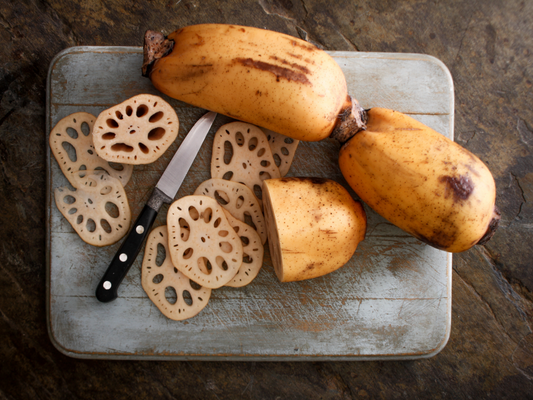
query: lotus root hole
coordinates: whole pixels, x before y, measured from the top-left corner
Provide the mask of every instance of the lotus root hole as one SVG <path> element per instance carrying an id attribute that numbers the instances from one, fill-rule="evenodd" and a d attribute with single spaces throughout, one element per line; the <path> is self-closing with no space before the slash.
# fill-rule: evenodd
<path id="1" fill-rule="evenodd" d="M 256 184 L 253 189 L 254 189 L 254 193 L 258 199 L 261 199 L 262 197 L 262 190 L 260 186 Z"/>
<path id="2" fill-rule="evenodd" d="M 214 223 L 214 227 L 217 228 L 218 228 L 218 227 L 222 221 L 222 219 L 221 218 L 217 218 Z"/>
<path id="3" fill-rule="evenodd" d="M 236 204 L 236 208 L 239 209 L 241 208 L 244 203 L 244 198 L 243 196 L 239 196 L 237 199 Z"/>
<path id="4" fill-rule="evenodd" d="M 96 224 L 94 220 L 92 219 L 88 219 L 86 223 L 86 227 L 89 232 L 94 232 L 96 229 Z"/>
<path id="5" fill-rule="evenodd" d="M 165 289 L 165 297 L 168 303 L 172 305 L 176 303 L 177 301 L 177 294 L 175 289 L 171 286 L 167 286 Z"/>
<path id="6" fill-rule="evenodd" d="M 231 142 L 227 141 L 225 141 L 224 144 L 224 155 L 223 159 L 225 164 L 228 165 L 230 164 L 233 157 L 233 146 Z"/>
<path id="7" fill-rule="evenodd" d="M 211 221 L 213 214 L 213 212 L 211 208 L 208 208 L 202 213 L 202 217 L 205 223 L 209 223 Z"/>
<path id="8" fill-rule="evenodd" d="M 231 180 L 232 176 L 233 176 L 233 172 L 231 171 L 226 172 L 223 176 L 222 179 L 227 180 Z"/>
<path id="9" fill-rule="evenodd" d="M 242 147 L 244 145 L 245 141 L 243 134 L 240 131 L 235 134 L 235 141 L 239 147 Z"/>
<path id="10" fill-rule="evenodd" d="M 159 140 L 163 138 L 166 132 L 164 128 L 159 127 L 152 129 L 148 134 L 148 139 L 151 140 Z"/>
<path id="11" fill-rule="evenodd" d="M 63 200 L 66 204 L 73 204 L 76 200 L 73 196 L 69 195 L 68 195 L 64 197 Z"/>
<path id="12" fill-rule="evenodd" d="M 285 156 L 288 156 L 289 155 L 289 151 L 286 147 L 282 147 L 281 149 L 281 153 Z"/>
<path id="13" fill-rule="evenodd" d="M 152 278 L 152 282 L 155 284 L 158 284 L 162 282 L 164 277 L 162 274 L 159 274 L 155 275 L 153 279 Z"/>
<path id="14" fill-rule="evenodd" d="M 215 193 L 215 198 L 220 205 L 227 205 L 229 202 L 229 196 L 224 191 L 216 190 Z"/>
<path id="15" fill-rule="evenodd" d="M 110 217 L 115 219 L 119 217 L 121 215 L 120 214 L 118 206 L 114 203 L 110 202 L 106 202 L 105 206 L 105 210 L 106 212 Z"/>
<path id="16" fill-rule="evenodd" d="M 260 175 L 260 179 L 262 180 L 271 179 L 271 177 L 270 173 L 269 173 L 265 171 L 262 171 L 258 174 Z"/>
<path id="17" fill-rule="evenodd" d="M 119 163 L 109 162 L 108 163 L 109 165 L 113 170 L 118 171 L 123 171 L 124 169 L 124 165 Z"/>
<path id="18" fill-rule="evenodd" d="M 202 287 L 198 284 L 195 282 L 191 280 L 189 280 L 189 283 L 192 288 L 192 289 L 196 290 L 200 290 Z"/>
<path id="19" fill-rule="evenodd" d="M 200 215 L 198 211 L 194 206 L 190 206 L 188 210 L 190 217 L 195 221 L 197 221 L 199 219 Z"/>
<path id="20" fill-rule="evenodd" d="M 71 162 L 75 163 L 77 160 L 77 155 L 76 150 L 73 145 L 67 142 L 62 142 L 62 146 L 66 152 Z"/>
<path id="21" fill-rule="evenodd" d="M 82 122 L 81 127 L 80 127 L 82 132 L 84 136 L 88 136 L 91 132 L 89 124 L 86 122 Z"/>
<path id="22" fill-rule="evenodd" d="M 258 141 L 259 142 L 257 137 L 252 137 L 249 142 L 248 147 L 249 150 L 251 151 L 255 150 L 258 145 Z M 264 148 L 259 151 L 265 151 Z"/>
<path id="23" fill-rule="evenodd" d="M 83 221 L 83 215 L 78 215 L 76 222 L 78 225 L 82 223 Z"/>
<path id="24" fill-rule="evenodd" d="M 120 120 L 124 119 L 123 118 L 123 114 L 119 111 L 117 110 L 115 113 L 116 117 Z"/>
<path id="25" fill-rule="evenodd" d="M 66 130 L 67 134 L 73 139 L 77 139 L 78 138 L 78 134 L 77 130 L 71 127 L 68 127 Z"/>
<path id="26" fill-rule="evenodd" d="M 116 134 L 111 132 L 108 132 L 102 135 L 102 137 L 103 140 L 111 140 L 115 138 L 116 136 Z"/>
<path id="27" fill-rule="evenodd" d="M 243 263 L 250 264 L 254 261 L 253 260 L 249 255 L 245 254 L 243 258 Z"/>
<path id="28" fill-rule="evenodd" d="M 150 123 L 154 123 L 159 121 L 163 118 L 164 114 L 162 111 L 159 111 L 150 116 L 149 121 Z"/>
<path id="29" fill-rule="evenodd" d="M 220 249 L 225 253 L 231 253 L 233 249 L 233 246 L 228 242 L 220 242 L 219 245 Z"/>
<path id="30" fill-rule="evenodd" d="M 106 123 L 109 128 L 114 129 L 119 127 L 119 125 L 117 121 L 114 119 L 110 118 L 106 120 Z"/>
<path id="31" fill-rule="evenodd" d="M 193 248 L 187 248 L 183 253 L 183 259 L 187 259 L 186 260 L 191 258 L 194 252 Z"/>
<path id="32" fill-rule="evenodd" d="M 149 110 L 147 106 L 143 104 L 137 107 L 136 114 L 137 117 L 140 118 L 148 114 L 148 110 Z"/>
<path id="33" fill-rule="evenodd" d="M 246 169 L 247 167 L 246 163 L 243 162 L 242 165 L 243 169 Z"/>
<path id="34" fill-rule="evenodd" d="M 244 246 L 247 246 L 249 243 L 249 238 L 244 236 L 241 236 L 240 238 Z"/>
<path id="35" fill-rule="evenodd" d="M 252 218 L 249 213 L 245 213 L 244 216 L 244 221 L 247 225 L 251 226 L 254 230 L 258 230 L 257 229 L 254 223 Z"/>
<path id="36" fill-rule="evenodd" d="M 277 167 L 278 165 L 278 168 L 281 164 L 281 160 L 280 156 L 276 153 L 274 154 L 273 155 L 274 161 Z"/>
<path id="37" fill-rule="evenodd" d="M 265 154 L 266 150 L 265 148 L 261 148 L 258 152 L 257 155 L 258 157 L 262 157 Z"/>
<path id="38" fill-rule="evenodd" d="M 119 143 L 112 145 L 111 148 L 112 151 L 121 152 L 125 152 L 129 153 L 133 151 L 135 149 L 131 146 L 127 145 L 123 143 Z"/>
<path id="39" fill-rule="evenodd" d="M 139 147 L 141 151 L 145 154 L 148 154 L 149 152 L 149 148 L 145 145 L 143 143 L 139 143 Z"/>
<path id="40" fill-rule="evenodd" d="M 100 224 L 102 228 L 106 233 L 110 234 L 112 231 L 112 229 L 109 223 L 106 219 L 101 219 L 100 222 Z"/>
<path id="41" fill-rule="evenodd" d="M 75 208 L 71 208 L 68 212 L 69 215 L 73 215 L 73 214 L 77 213 L 78 210 Z"/>
<path id="42" fill-rule="evenodd" d="M 217 256 L 216 260 L 217 264 L 222 270 L 226 271 L 228 270 L 228 266 L 226 262 L 223 257 L 219 256 Z"/>
<path id="43" fill-rule="evenodd" d="M 210 262 L 207 258 L 203 257 L 199 257 L 201 258 L 198 258 L 198 266 L 201 272 L 206 275 L 210 275 L 212 271 L 212 266 Z"/>
<path id="44" fill-rule="evenodd" d="M 218 235 L 221 237 L 225 237 L 230 233 L 226 230 L 220 230 L 219 232 L 218 230 Z"/>
<path id="45" fill-rule="evenodd" d="M 103 196 L 108 194 L 111 193 L 112 189 L 113 189 L 112 186 L 108 185 L 107 185 L 100 190 L 100 194 Z"/>
<path id="46" fill-rule="evenodd" d="M 185 302 L 188 306 L 192 306 L 193 302 L 192 296 L 191 295 L 189 291 L 185 290 L 182 292 L 182 296 Z"/>
<path id="47" fill-rule="evenodd" d="M 260 163 L 261 166 L 266 168 L 270 166 L 271 162 L 270 164 L 270 161 L 266 160 L 262 160 Z"/>
<path id="48" fill-rule="evenodd" d="M 166 258 L 166 250 L 164 245 L 160 243 L 157 243 L 157 253 L 155 261 L 156 266 L 160 267 L 163 263 Z"/>
<path id="49" fill-rule="evenodd" d="M 127 116 L 131 116 L 133 114 L 133 110 L 131 106 L 127 106 L 125 111 L 126 111 Z"/>

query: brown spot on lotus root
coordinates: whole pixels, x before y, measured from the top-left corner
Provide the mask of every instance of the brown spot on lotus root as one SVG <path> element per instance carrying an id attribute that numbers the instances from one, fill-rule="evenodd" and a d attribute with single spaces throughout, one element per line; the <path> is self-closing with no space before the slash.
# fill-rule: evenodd
<path id="1" fill-rule="evenodd" d="M 467 176 L 454 177 L 448 176 L 440 176 L 439 181 L 446 184 L 445 197 L 446 199 L 452 194 L 455 202 L 464 201 L 468 199 L 474 189 L 474 184 L 471 179 Z"/>

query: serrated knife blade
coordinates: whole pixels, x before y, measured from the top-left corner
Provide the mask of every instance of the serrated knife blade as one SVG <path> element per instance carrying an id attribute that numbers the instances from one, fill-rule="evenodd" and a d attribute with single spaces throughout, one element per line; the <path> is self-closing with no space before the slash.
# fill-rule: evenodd
<path id="1" fill-rule="evenodd" d="M 137 256 L 145 239 L 148 234 L 163 203 L 168 203 L 172 202 L 188 172 L 210 129 L 217 114 L 213 112 L 208 112 L 198 120 L 189 132 L 172 158 L 158 182 L 150 198 L 144 207 L 110 264 L 99 283 L 96 292 L 97 299 L 102 302 L 110 302 L 118 297 L 118 288 Z"/>

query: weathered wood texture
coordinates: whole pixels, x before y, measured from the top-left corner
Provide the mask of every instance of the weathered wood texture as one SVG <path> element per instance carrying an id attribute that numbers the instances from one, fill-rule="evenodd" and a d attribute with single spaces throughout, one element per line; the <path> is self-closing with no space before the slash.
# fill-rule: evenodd
<path id="1" fill-rule="evenodd" d="M 532 85 L 533 3 L 526 1 L 396 1 L 330 2 L 282 0 L 232 1 L 191 0 L 139 2 L 45 1 L 0 2 L 0 177 L 0 196 L 2 208 L 0 236 L 0 399 L 39 398 L 112 398 L 230 398 L 449 398 L 532 398 L 533 389 L 533 280 L 532 263 L 533 129 Z M 347 50 L 422 53 L 438 57 L 449 67 L 455 82 L 455 140 L 485 160 L 495 177 L 503 220 L 499 231 L 488 244 L 454 256 L 452 326 L 449 344 L 436 356 L 426 360 L 391 362 L 325 362 L 277 363 L 106 361 L 78 360 L 64 356 L 53 347 L 46 329 L 45 296 L 45 101 L 47 68 L 54 55 L 65 48 L 74 45 L 137 46 L 146 28 L 154 28 L 169 33 L 177 27 L 202 22 L 226 22 L 263 27 L 306 38 L 327 50 Z"/>

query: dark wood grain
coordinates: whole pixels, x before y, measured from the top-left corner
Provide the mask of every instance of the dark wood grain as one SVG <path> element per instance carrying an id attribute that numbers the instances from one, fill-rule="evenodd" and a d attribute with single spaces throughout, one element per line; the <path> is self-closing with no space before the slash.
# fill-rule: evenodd
<path id="1" fill-rule="evenodd" d="M 526 1 L 345 1 L 331 2 L 284 0 L 235 1 L 189 0 L 137 2 L 114 0 L 108 2 L 51 0 L 47 1 L 26 0 L 0 2 L 0 152 L 0 354 L 0 399 L 82 399 L 171 398 L 210 399 L 250 398 L 254 399 L 449 398 L 533 398 L 533 246 L 533 155 L 533 100 L 532 95 L 533 3 Z M 480 157 L 494 173 L 498 189 L 497 203 L 502 212 L 502 225 L 492 240 L 485 245 L 454 256 L 452 332 L 445 350 L 428 360 L 393 362 L 326 362 L 278 363 L 95 361 L 71 359 L 58 352 L 49 340 L 45 315 L 45 102 L 47 69 L 54 55 L 66 47 L 77 45 L 140 45 L 144 31 L 149 28 L 169 33 L 178 27 L 203 22 L 235 23 L 266 28 L 305 38 L 325 49 L 417 53 L 435 55 L 447 65 L 454 77 L 456 102 L 455 140 Z"/>

